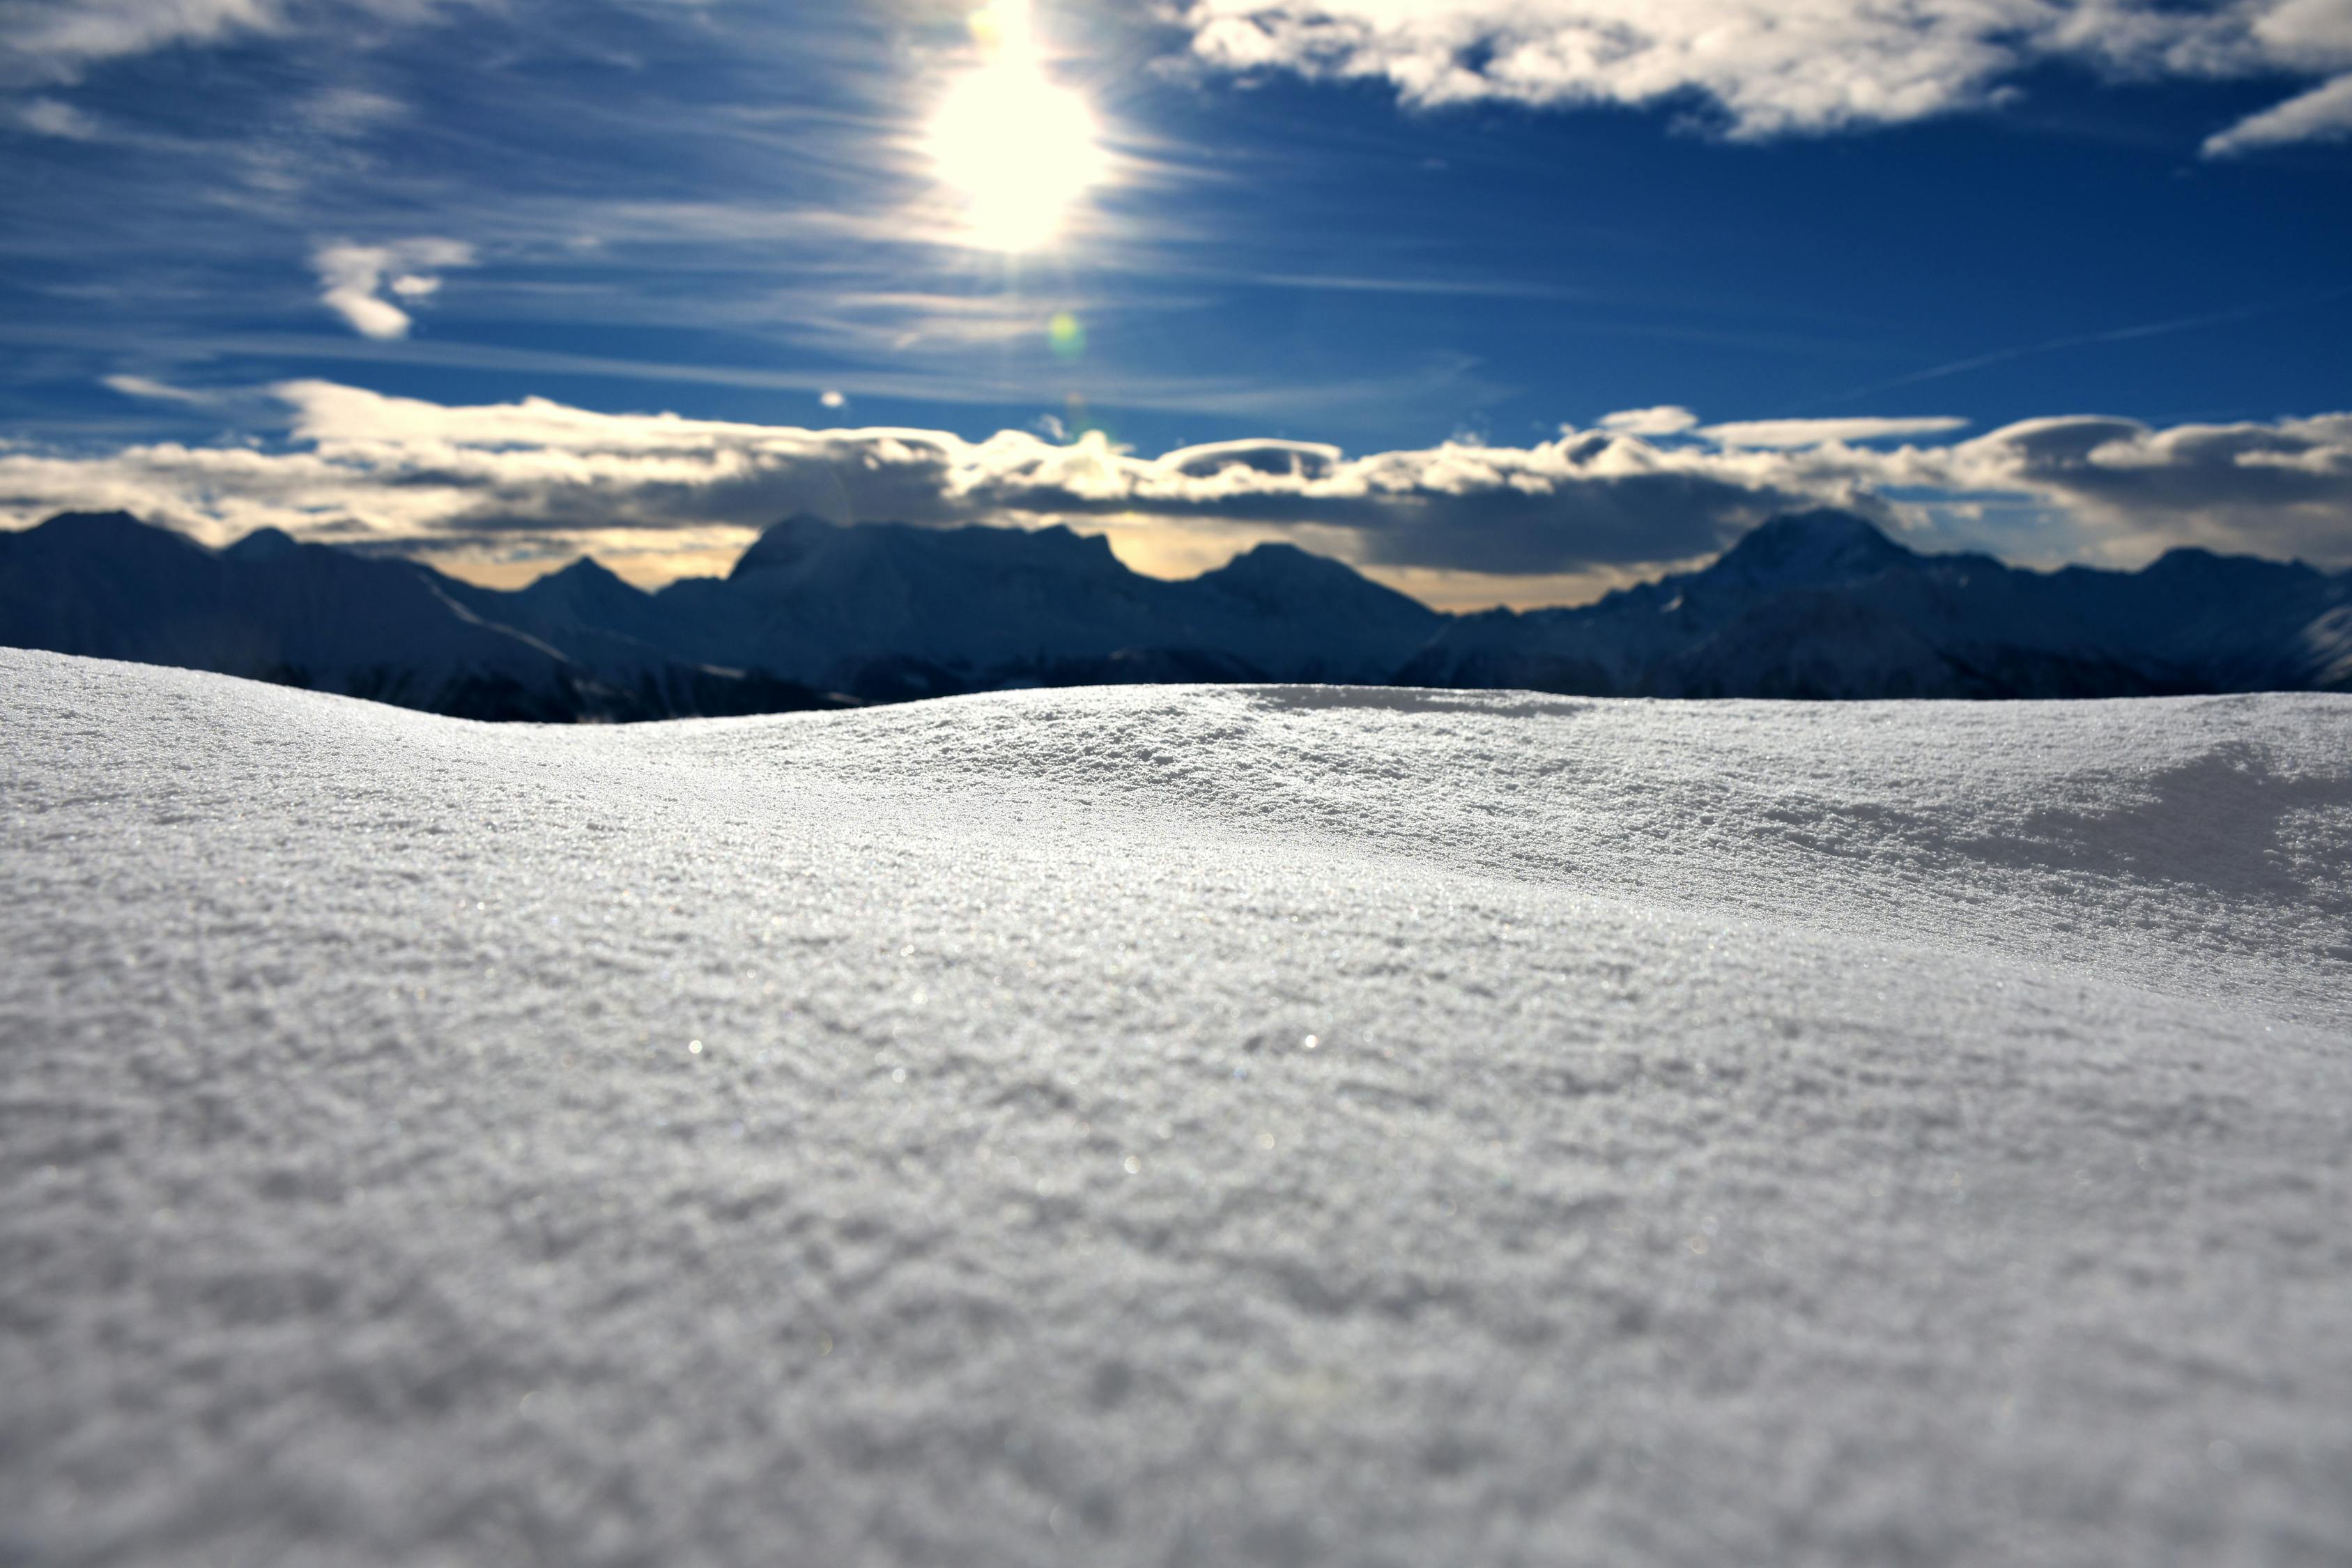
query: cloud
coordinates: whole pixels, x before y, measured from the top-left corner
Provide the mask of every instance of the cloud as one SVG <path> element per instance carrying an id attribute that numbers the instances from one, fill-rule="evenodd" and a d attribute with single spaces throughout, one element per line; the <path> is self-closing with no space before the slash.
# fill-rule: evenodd
<path id="1" fill-rule="evenodd" d="M 846 406 L 848 399 L 845 394 L 836 389 L 827 389 L 821 393 L 818 400 L 821 405 L 828 410 L 839 410 Z"/>
<path id="2" fill-rule="evenodd" d="M 1969 421 L 1958 417 L 1934 416 L 1927 417 L 1784 419 L 1727 423 L 1706 426 L 1700 434 L 1720 446 L 1730 447 L 1795 449 L 1836 443 L 1852 444 L 1947 434 L 1967 427 Z"/>
<path id="3" fill-rule="evenodd" d="M 361 335 L 383 342 L 406 337 L 413 324 L 410 313 L 382 297 L 385 291 L 412 305 L 431 298 L 442 285 L 437 270 L 474 265 L 474 248 L 460 241 L 424 237 L 375 247 L 345 243 L 323 246 L 314 253 L 312 263 L 320 285 L 320 301 L 341 317 Z"/>
<path id="4" fill-rule="evenodd" d="M 92 142 L 104 139 L 106 130 L 98 121 L 74 105 L 57 99 L 34 98 L 16 107 L 15 119 L 22 127 L 37 134 L 61 140 Z"/>
<path id="5" fill-rule="evenodd" d="M 174 47 L 220 45 L 255 35 L 282 34 L 310 23 L 348 37 L 355 17 L 394 23 L 424 21 L 459 0 L 10 0 L 0 7 L 0 89 L 77 83 L 97 66 Z"/>
<path id="6" fill-rule="evenodd" d="M 172 45 L 214 43 L 240 33 L 275 31 L 283 24 L 284 7 L 274 0 L 16 0 L 0 13 L 0 86 L 74 82 L 95 62 L 146 53 Z"/>
<path id="7" fill-rule="evenodd" d="M 1552 579 L 1642 571 L 1715 552 L 1776 511 L 1824 503 L 1855 507 L 1937 547 L 1987 542 L 1967 532 L 1970 506 L 1994 500 L 2042 519 L 2033 557 L 2138 562 L 2179 542 L 2352 565 L 2352 415 L 2164 428 L 2092 416 L 2024 421 L 1964 442 L 1881 449 L 1838 441 L 1788 447 L 1726 446 L 1701 435 L 1665 445 L 1616 431 L 1575 432 L 1522 449 L 1457 444 L 1350 457 L 1331 447 L 1273 439 L 1221 443 L 1144 458 L 1090 432 L 1064 446 L 1016 430 L 972 442 L 948 432 L 889 428 L 814 429 L 583 410 L 542 400 L 457 408 L 313 380 L 274 388 L 292 423 L 281 447 L 147 445 L 107 453 L 0 450 L 0 517 L 23 525 L 64 508 L 123 508 L 218 542 L 258 526 L 418 553 L 462 549 L 505 561 L 580 550 L 710 559 L 792 512 L 924 524 L 1070 522 L 1141 539 L 1296 537 L 1375 570 Z"/>
<path id="8" fill-rule="evenodd" d="M 208 405 L 223 401 L 218 395 L 177 387 L 144 376 L 124 374 L 101 377 L 102 384 L 122 395 L 141 400 L 173 403 L 189 405 Z"/>
<path id="9" fill-rule="evenodd" d="M 1682 434 L 1698 426 L 1699 417 L 1689 409 L 1675 405 L 1661 405 L 1648 408 L 1621 411 L 1606 415 L 1600 423 L 1601 428 L 1631 436 L 1663 437 Z"/>
<path id="10" fill-rule="evenodd" d="M 1169 452 L 1158 459 L 1157 468 L 1192 479 L 1213 479 L 1228 471 L 1245 471 L 1291 479 L 1327 479 L 1342 462 L 1341 449 L 1328 445 L 1277 439 L 1236 440 L 1191 447 Z"/>
<path id="11" fill-rule="evenodd" d="M 1907 450 L 1890 458 L 1885 483 L 2035 496 L 2065 509 L 2099 534 L 2295 557 L 2334 566 L 2352 565 L 2352 413 L 2273 421 L 2154 427 L 2136 421 L 2088 416 L 2024 421 L 1948 447 Z"/>
<path id="12" fill-rule="evenodd" d="M 2322 76 L 2352 68 L 2352 12 L 2339 0 L 2241 0 L 2190 7 L 2162 0 L 1192 0 L 1181 12 L 1193 58 L 1207 68 L 1244 73 L 1286 70 L 1318 78 L 1385 79 L 1409 102 L 1427 107 L 1496 99 L 1537 106 L 1702 102 L 1729 136 L 1754 139 L 1906 121 L 1993 103 L 2009 79 L 2042 63 L 2067 62 L 2127 77 Z M 2332 99 L 2305 110 L 2284 105 L 2221 137 L 2225 151 L 2340 127 Z"/>
<path id="13" fill-rule="evenodd" d="M 2227 157 L 2266 146 L 2312 140 L 2337 140 L 2352 135 L 2352 75 L 2346 75 L 2244 121 L 2204 142 L 2203 151 L 2208 157 Z"/>

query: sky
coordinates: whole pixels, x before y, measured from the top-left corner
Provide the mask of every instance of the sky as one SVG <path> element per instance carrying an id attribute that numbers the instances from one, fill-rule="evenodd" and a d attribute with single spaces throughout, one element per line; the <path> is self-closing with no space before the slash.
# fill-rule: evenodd
<path id="1" fill-rule="evenodd" d="M 420 558 L 479 581 L 513 584 L 589 552 L 641 584 L 725 569 L 760 526 L 786 516 L 1078 527 L 1145 572 L 1188 575 L 1268 538 L 1330 553 L 1444 608 L 1575 602 L 1711 554 L 1779 510 L 1850 505 L 1923 550 L 1984 549 L 2022 563 L 2135 566 L 2180 544 L 2352 566 L 2352 0 L 12 0 L 0 19 L 0 525 L 118 506 L 219 544 L 258 526 Z"/>

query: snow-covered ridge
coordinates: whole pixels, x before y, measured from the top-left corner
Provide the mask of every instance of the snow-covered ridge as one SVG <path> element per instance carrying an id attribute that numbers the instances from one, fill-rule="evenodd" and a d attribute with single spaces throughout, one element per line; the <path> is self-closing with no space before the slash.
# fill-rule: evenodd
<path id="1" fill-rule="evenodd" d="M 490 727 L 192 672 L 0 650 L 0 1557 L 40 1563 L 2327 1563 L 2352 1536 L 2352 698 L 2305 696 L 2083 704 L 1687 705 L 1320 687 L 1024 691 L 889 709 L 621 728 Z"/>
<path id="2" fill-rule="evenodd" d="M 0 643 L 216 669 L 476 718 L 619 719 L 782 710 L 1020 687 L 1194 681 L 1333 682 L 1666 697 L 1903 698 L 2094 697 L 2352 688 L 2352 580 L 2297 565 L 2178 551 L 2139 574 L 2016 571 L 1985 556 L 1919 556 L 1858 517 L 1824 510 L 1769 521 L 1710 565 L 1571 610 L 1444 616 L 1324 557 L 1266 544 L 1190 582 L 1163 582 L 1129 572 L 1098 539 L 1053 529 L 849 527 L 799 517 L 767 530 L 725 578 L 688 579 L 646 595 L 587 560 L 512 594 L 478 589 L 404 561 L 371 559 L 266 531 L 217 554 L 121 515 L 68 516 L 0 541 Z"/>

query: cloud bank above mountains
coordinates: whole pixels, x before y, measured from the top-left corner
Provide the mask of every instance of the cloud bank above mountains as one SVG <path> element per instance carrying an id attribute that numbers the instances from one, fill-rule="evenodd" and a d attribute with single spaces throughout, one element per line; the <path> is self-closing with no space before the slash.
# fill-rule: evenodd
<path id="1" fill-rule="evenodd" d="M 2325 78 L 2326 84 L 2211 137 L 2208 155 L 2225 155 L 2272 142 L 2352 133 L 2352 8 L 2339 0 L 2242 0 L 2187 7 L 2163 0 L 1913 0 L 1898 6 L 1844 0 L 1192 0 L 1181 13 L 1195 61 L 1216 71 L 1384 79 L 1408 102 L 1427 107 L 1493 100 L 1534 106 L 1650 105 L 1687 98 L 1728 136 L 1749 140 L 1894 123 L 1996 103 L 2030 68 L 2064 62 L 2120 79 Z"/>
<path id="2" fill-rule="evenodd" d="M 541 399 L 484 406 L 451 406 L 309 380 L 270 389 L 292 416 L 289 439 L 275 446 L 140 444 L 100 454 L 0 447 L 0 518 L 21 527 L 64 508 L 121 508 L 218 543 L 257 527 L 474 564 L 553 560 L 591 549 L 649 579 L 720 568 L 755 529 L 798 511 L 845 521 L 1070 525 L 1111 531 L 1132 557 L 1196 560 L 1264 538 L 1289 536 L 1396 580 L 1418 573 L 1478 574 L 1486 602 L 1532 602 L 1717 551 L 1773 513 L 1815 504 L 1847 505 L 1908 531 L 1928 548 L 1989 543 L 2023 560 L 2139 563 L 2177 543 L 2352 566 L 2352 415 L 2158 428 L 2126 419 L 2078 416 L 2031 420 L 1943 445 L 1883 443 L 1953 425 L 1928 419 L 1783 421 L 1705 427 L 1680 410 L 1643 409 L 1525 448 L 1456 443 L 1357 456 L 1309 442 L 1239 440 L 1143 458 L 1090 434 L 1066 445 L 1012 430 L 975 442 L 936 429 L 804 428 L 583 410 Z M 2004 510 L 2031 517 L 2031 532 L 1988 538 L 1981 518 Z"/>

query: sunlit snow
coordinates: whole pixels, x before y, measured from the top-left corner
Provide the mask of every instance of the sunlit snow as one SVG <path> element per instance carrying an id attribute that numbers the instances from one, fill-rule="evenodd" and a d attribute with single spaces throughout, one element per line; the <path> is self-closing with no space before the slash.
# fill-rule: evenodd
<path id="1" fill-rule="evenodd" d="M 2352 699 L 2298 696 L 2084 704 L 1671 704 L 1301 687 L 1030 691 L 864 711 L 612 729 L 488 727 L 202 674 L 0 649 L 0 1560 L 45 1563 L 2324 1563 L 2352 1531 Z"/>

